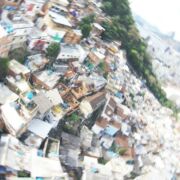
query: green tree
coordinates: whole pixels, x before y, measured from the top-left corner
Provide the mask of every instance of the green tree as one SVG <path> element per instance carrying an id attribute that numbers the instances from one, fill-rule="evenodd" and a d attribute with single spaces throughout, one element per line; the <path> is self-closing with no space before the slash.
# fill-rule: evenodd
<path id="1" fill-rule="evenodd" d="M 83 38 L 87 38 L 89 35 L 92 29 L 92 28 L 90 24 L 84 24 L 82 25 L 81 25 L 80 29 L 81 29 L 83 36 Z"/>
<path id="2" fill-rule="evenodd" d="M 101 157 L 99 158 L 98 159 L 98 163 L 105 165 L 108 161 L 106 160 L 102 157 Z"/>
<path id="3" fill-rule="evenodd" d="M 60 49 L 60 44 L 58 43 L 52 43 L 47 47 L 46 52 L 47 58 L 48 56 L 51 60 L 55 60 L 57 57 L 59 53 Z"/>
<path id="4" fill-rule="evenodd" d="M 113 16 L 112 7 L 112 3 L 107 1 L 106 0 L 103 4 L 102 9 L 103 11 L 110 15 L 111 13 Z"/>
<path id="5" fill-rule="evenodd" d="M 0 80 L 3 80 L 3 77 L 4 79 L 7 74 L 9 62 L 9 58 L 0 58 Z"/>
<path id="6" fill-rule="evenodd" d="M 103 0 L 102 10 L 108 15 L 110 16 L 110 18 L 102 23 L 102 25 L 105 29 L 104 33 L 102 34 L 102 38 L 105 40 L 109 41 L 118 40 L 122 42 L 122 48 L 126 49 L 127 54 L 127 58 L 129 62 L 136 72 L 145 79 L 149 88 L 162 105 L 163 105 L 170 108 L 175 112 L 177 112 L 177 109 L 174 103 L 166 98 L 166 93 L 162 90 L 161 86 L 158 81 L 152 70 L 151 58 L 149 54 L 147 52 L 147 45 L 144 40 L 140 35 L 138 29 L 136 28 L 130 8 L 128 0 Z"/>
<path id="7" fill-rule="evenodd" d="M 80 120 L 80 118 L 76 113 L 72 113 L 69 118 L 70 121 L 76 122 Z"/>
<path id="8" fill-rule="evenodd" d="M 27 56 L 31 55 L 30 54 L 26 49 L 22 48 L 19 48 L 15 49 L 11 51 L 10 50 L 9 57 L 10 59 L 14 59 L 21 63 L 22 64 L 24 64 L 25 61 Z"/>
<path id="9" fill-rule="evenodd" d="M 99 66 L 99 67 L 104 73 L 106 66 L 106 65 L 104 61 L 103 61 L 101 62 L 100 62 L 98 66 Z"/>
<path id="10" fill-rule="evenodd" d="M 80 25 L 82 23 L 89 24 L 94 22 L 95 18 L 95 14 L 91 14 L 87 16 L 82 19 Z"/>
<path id="11" fill-rule="evenodd" d="M 96 15 L 92 14 L 83 18 L 82 19 L 79 25 L 80 28 L 82 32 L 83 36 L 83 38 L 87 38 L 89 36 L 90 32 L 92 29 L 91 24 L 94 22 L 95 16 Z"/>

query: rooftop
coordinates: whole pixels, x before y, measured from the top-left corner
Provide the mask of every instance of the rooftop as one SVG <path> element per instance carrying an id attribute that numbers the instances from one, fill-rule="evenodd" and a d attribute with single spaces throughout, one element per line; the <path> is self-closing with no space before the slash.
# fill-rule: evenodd
<path id="1" fill-rule="evenodd" d="M 18 96 L 14 93 L 6 86 L 5 85 L 0 83 L 0 104 L 4 104 L 8 101 L 13 101 L 18 99 Z"/>
<path id="2" fill-rule="evenodd" d="M 105 31 L 105 30 L 101 25 L 97 23 L 93 23 L 94 27 L 98 28 L 97 29 Z"/>
<path id="3" fill-rule="evenodd" d="M 28 57 L 27 67 L 33 72 L 39 70 L 45 66 L 49 61 L 49 60 L 42 55 L 40 54 L 35 54 L 37 55 L 28 56 L 27 59 Z"/>
<path id="4" fill-rule="evenodd" d="M 33 100 L 38 106 L 39 112 L 42 114 L 46 113 L 46 112 L 52 108 L 53 104 L 52 103 L 44 93 L 38 93 L 40 94 L 36 94 L 38 95 L 34 97 Z"/>
<path id="5" fill-rule="evenodd" d="M 48 134 L 52 127 L 52 125 L 41 120 L 37 119 L 33 119 L 30 123 L 28 127 L 28 130 L 32 132 L 36 135 L 44 139 L 48 136 Z"/>
<path id="6" fill-rule="evenodd" d="M 19 92 L 26 92 L 31 90 L 29 85 L 27 81 L 22 78 L 20 77 L 22 76 L 19 76 L 15 77 L 15 78 L 11 76 L 7 76 L 6 78 L 8 82 L 9 83 L 14 87 L 18 89 L 19 90 L 21 91 Z"/>
<path id="7" fill-rule="evenodd" d="M 76 59 L 80 58 L 81 54 L 80 53 L 80 45 L 75 45 L 65 44 L 61 44 L 61 49 L 59 54 L 57 58 L 58 59 L 72 59 L 76 58 Z"/>
<path id="8" fill-rule="evenodd" d="M 90 96 L 86 98 L 86 101 L 90 101 L 89 102 L 91 105 L 93 109 L 95 109 L 104 103 L 105 103 L 106 99 L 106 98 L 105 94 L 106 96 L 105 92 L 99 92 L 94 95 Z"/>
<path id="9" fill-rule="evenodd" d="M 60 78 L 60 76 L 56 73 L 50 70 L 45 70 L 40 72 L 34 73 L 34 75 L 35 77 L 44 83 L 51 89 L 53 89 L 57 84 Z"/>
<path id="10" fill-rule="evenodd" d="M 6 30 L 0 25 L 0 38 L 6 37 L 8 34 Z"/>
<path id="11" fill-rule="evenodd" d="M 7 103 L 2 106 L 1 105 L 2 117 L 7 129 L 8 129 L 11 134 L 15 136 L 19 134 L 25 126 L 30 119 L 26 119 L 23 115 L 21 111 L 17 109 L 19 108 L 18 104 L 14 102 L 15 103 Z"/>
<path id="12" fill-rule="evenodd" d="M 52 19 L 52 21 L 56 22 L 55 23 L 69 27 L 73 27 L 72 26 L 68 19 L 64 16 L 51 11 L 49 11 L 49 14 Z"/>
<path id="13" fill-rule="evenodd" d="M 20 74 L 24 74 L 22 75 L 29 73 L 30 71 L 27 67 L 21 64 L 17 61 L 13 59 L 13 60 L 10 61 L 9 65 L 9 69 L 13 71 L 15 74 L 19 75 Z"/>
<path id="14" fill-rule="evenodd" d="M 63 101 L 59 93 L 58 89 L 52 89 L 54 90 L 50 90 L 46 92 L 46 96 L 47 96 L 54 106 L 58 105 L 63 103 Z"/>

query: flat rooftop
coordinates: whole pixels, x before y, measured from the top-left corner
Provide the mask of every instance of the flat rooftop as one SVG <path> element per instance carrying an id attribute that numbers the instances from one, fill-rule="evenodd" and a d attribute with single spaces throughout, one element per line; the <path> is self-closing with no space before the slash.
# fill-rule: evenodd
<path id="1" fill-rule="evenodd" d="M 10 61 L 9 65 L 9 69 L 16 73 L 17 74 L 22 74 L 20 73 L 25 74 L 30 73 L 30 70 L 25 66 L 21 64 L 17 61 L 13 59 L 13 60 Z"/>
<path id="2" fill-rule="evenodd" d="M 54 87 L 58 82 L 60 78 L 60 76 L 56 73 L 52 71 L 48 70 L 44 70 L 46 71 L 42 71 L 34 74 L 39 80 L 43 82 L 48 86 L 51 88 L 55 88 Z"/>
<path id="3" fill-rule="evenodd" d="M 52 19 L 52 21 L 56 22 L 55 23 L 69 27 L 72 27 L 71 23 L 69 21 L 65 16 L 55 13 L 51 11 L 50 10 L 49 14 Z"/>
<path id="4" fill-rule="evenodd" d="M 18 95 L 17 95 L 11 91 L 8 87 L 3 84 L 0 83 L 0 104 L 3 104 L 7 102 L 8 101 L 14 101 L 14 100 L 18 99 Z"/>
<path id="5" fill-rule="evenodd" d="M 8 33 L 7 32 L 0 24 L 0 38 L 4 38 L 3 37 L 7 36 Z"/>

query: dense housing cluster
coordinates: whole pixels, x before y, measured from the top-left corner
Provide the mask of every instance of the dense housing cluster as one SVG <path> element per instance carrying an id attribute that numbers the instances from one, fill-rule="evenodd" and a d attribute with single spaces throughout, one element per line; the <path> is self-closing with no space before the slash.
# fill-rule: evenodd
<path id="1" fill-rule="evenodd" d="M 102 2 L 98 0 L 73 0 L 69 1 L 65 0 L 5 0 L 1 1 L 0 22 L 0 116 L 0 179 L 11 179 L 23 177 L 29 179 L 54 179 L 116 180 L 137 178 L 135 180 L 177 178 L 180 172 L 179 159 L 179 141 L 178 126 L 172 116 L 171 110 L 161 106 L 156 99 L 147 88 L 145 82 L 137 78 L 129 67 L 128 60 L 129 55 L 123 48 L 123 38 L 109 42 L 102 40 L 108 30 L 104 23 L 109 21 L 102 10 Z M 105 5 L 107 11 L 108 0 Z"/>

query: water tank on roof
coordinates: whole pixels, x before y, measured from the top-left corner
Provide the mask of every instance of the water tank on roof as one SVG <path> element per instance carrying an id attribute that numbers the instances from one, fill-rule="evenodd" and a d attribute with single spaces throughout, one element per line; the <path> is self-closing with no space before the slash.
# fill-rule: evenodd
<path id="1" fill-rule="evenodd" d="M 20 81 L 21 79 L 21 77 L 22 76 L 18 75 L 15 77 L 16 81 Z"/>

